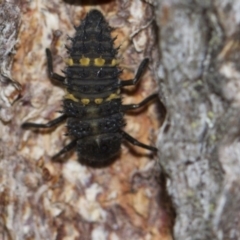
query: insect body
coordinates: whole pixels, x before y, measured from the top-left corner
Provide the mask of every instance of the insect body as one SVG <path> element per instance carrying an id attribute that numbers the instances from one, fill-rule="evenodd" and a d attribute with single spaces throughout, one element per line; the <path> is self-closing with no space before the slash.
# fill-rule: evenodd
<path id="1" fill-rule="evenodd" d="M 146 68 L 148 63 L 148 59 L 144 59 L 140 65 L 134 79 L 122 81 L 118 78 L 120 72 L 117 66 L 117 49 L 114 48 L 114 40 L 111 36 L 111 29 L 100 11 L 96 10 L 91 10 L 78 28 L 77 26 L 74 38 L 71 38 L 72 46 L 67 48 L 70 57 L 66 60 L 67 66 L 64 72 L 65 76 L 59 75 L 53 72 L 51 51 L 47 48 L 46 52 L 48 61 L 48 68 L 50 77 L 62 85 L 68 91 L 63 102 L 63 114 L 59 117 L 45 124 L 38 124 L 26 122 L 22 126 L 25 128 L 31 127 L 38 128 L 49 128 L 67 120 L 68 135 L 71 137 L 72 141 L 53 157 L 53 159 L 57 158 L 64 153 L 76 148 L 79 157 L 79 161 L 92 167 L 105 166 L 119 153 L 122 142 L 124 139 L 136 145 L 156 152 L 156 148 L 141 143 L 122 130 L 123 126 L 125 125 L 123 117 L 124 113 L 129 110 L 136 109 L 146 104 L 153 99 L 157 97 L 157 94 L 151 95 L 138 104 L 122 105 L 120 91 L 121 87 L 136 84 Z"/>

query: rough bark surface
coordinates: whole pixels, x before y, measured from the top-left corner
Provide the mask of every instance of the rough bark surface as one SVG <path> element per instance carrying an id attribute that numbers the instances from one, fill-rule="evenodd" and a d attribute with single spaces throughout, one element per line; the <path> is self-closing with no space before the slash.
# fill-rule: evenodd
<path id="1" fill-rule="evenodd" d="M 239 95 L 240 89 L 240 70 L 239 66 L 240 58 L 240 41 L 239 26 L 240 6 L 239 1 L 223 1 L 219 0 L 211 1 L 205 1 L 161 0 L 156 14 L 160 33 L 159 45 L 162 55 L 162 62 L 159 66 L 158 74 L 161 79 L 165 97 L 165 102 L 168 113 L 167 118 L 161 130 L 158 141 L 160 162 L 168 175 L 167 189 L 173 200 L 177 215 L 174 228 L 174 237 L 178 240 L 201 240 L 208 239 L 235 240 L 240 239 L 240 209 L 239 205 L 240 195 L 240 145 L 239 141 L 240 127 L 239 121 L 240 107 Z"/>
<path id="2" fill-rule="evenodd" d="M 35 1 L 1 1 L 0 6 L 0 137 L 0 239 L 146 239 L 171 239 L 172 226 L 174 221 L 173 235 L 176 240 L 235 240 L 240 239 L 240 190 L 240 146 L 239 142 L 240 128 L 239 116 L 240 112 L 240 67 L 240 33 L 239 28 L 240 5 L 238 0 L 194 0 L 162 0 L 100 1 L 61 1 Z M 123 145 L 121 156 L 109 168 L 93 169 L 78 164 L 76 153 L 69 154 L 64 163 L 51 162 L 51 156 L 68 143 L 63 125 L 51 130 L 25 131 L 20 126 L 25 121 L 46 122 L 58 116 L 64 91 L 58 86 L 53 84 L 47 77 L 45 48 L 50 47 L 53 53 L 55 71 L 59 73 L 64 69 L 65 46 L 68 36 L 74 34 L 73 25 L 77 25 L 91 8 L 98 8 L 104 13 L 111 27 L 117 28 L 113 35 L 119 35 L 115 45 L 121 44 L 119 55 L 124 69 L 121 79 L 132 78 L 137 67 L 144 57 L 150 57 L 149 68 L 140 84 L 135 88 L 128 88 L 124 93 L 124 104 L 139 102 L 154 91 L 156 85 L 153 79 L 159 80 L 159 91 L 167 109 L 167 116 L 158 138 L 159 162 L 145 150 L 129 145 Z M 158 115 L 156 106 L 150 106 L 144 110 L 126 116 L 127 123 L 126 131 L 140 141 L 153 144 L 157 127 L 161 126 L 162 114 Z M 171 201 L 166 194 L 163 186 L 165 182 L 160 169 L 166 174 L 166 185 Z M 9 70 L 15 53 L 14 60 L 11 73 Z M 155 38 L 159 30 L 159 39 Z M 156 40 L 159 44 L 157 49 Z"/>
<path id="3" fill-rule="evenodd" d="M 10 70 L 14 53 L 15 52 L 14 47 L 17 41 L 17 34 L 19 29 L 20 21 L 20 9 L 16 1 L 6 1 L 8 2 L 1 1 L 0 4 L 0 90 L 0 119 L 5 122 L 10 121 L 13 116 L 13 113 L 10 107 L 12 103 L 16 100 L 19 94 L 21 88 L 19 84 L 15 81 L 12 78 Z"/>
<path id="4" fill-rule="evenodd" d="M 12 35 L 16 44 L 16 32 L 20 23 L 19 16 L 21 12 L 21 23 L 12 72 L 13 78 L 21 84 L 22 88 L 21 94 L 14 104 L 8 103 L 12 114 L 9 123 L 0 122 L 1 149 L 0 170 L 0 217 L 1 222 L 0 239 L 17 239 L 21 240 L 34 239 L 46 240 L 73 239 L 171 239 L 170 232 L 172 223 L 167 211 L 172 211 L 163 190 L 158 185 L 165 181 L 161 177 L 159 169 L 156 165 L 156 158 L 146 150 L 126 144 L 122 148 L 122 154 L 111 166 L 101 169 L 93 169 L 80 165 L 77 161 L 77 155 L 73 152 L 66 157 L 66 162 L 60 163 L 51 161 L 51 156 L 60 150 L 68 141 L 64 124 L 54 129 L 33 131 L 21 129 L 21 124 L 26 121 L 44 123 L 57 117 L 61 108 L 61 101 L 64 95 L 64 90 L 50 81 L 47 75 L 45 49 L 51 48 L 53 55 L 55 72 L 61 73 L 66 55 L 66 50 L 64 44 L 69 43 L 67 39 L 74 34 L 74 25 L 78 25 L 82 19 L 90 9 L 97 8 L 103 12 L 111 27 L 117 28 L 112 36 L 118 35 L 116 42 L 116 47 L 121 44 L 119 52 L 119 58 L 122 62 L 122 68 L 126 69 L 122 75 L 121 79 L 128 79 L 133 77 L 135 71 L 143 58 L 149 57 L 151 62 L 140 84 L 136 87 L 127 88 L 123 94 L 125 104 L 137 103 L 150 94 L 156 91 L 155 70 L 159 57 L 156 41 L 156 33 L 154 25 L 154 7 L 151 2 L 135 0 L 129 1 L 81 1 L 36 0 L 15 2 L 12 6 L 10 11 L 15 11 L 13 19 L 11 12 L 4 11 L 4 16 L 10 24 L 15 19 L 15 25 Z M 156 113 L 157 106 L 150 105 L 142 110 L 126 116 L 126 131 L 140 141 L 154 145 L 157 130 L 161 124 Z M 13 44 L 6 46 L 7 51 L 12 51 Z M 5 1 L 0 2 L 7 5 Z"/>

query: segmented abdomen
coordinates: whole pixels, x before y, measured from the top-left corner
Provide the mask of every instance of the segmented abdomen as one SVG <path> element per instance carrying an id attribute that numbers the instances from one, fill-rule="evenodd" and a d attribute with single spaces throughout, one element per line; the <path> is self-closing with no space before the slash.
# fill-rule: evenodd
<path id="1" fill-rule="evenodd" d="M 95 148 L 98 160 L 105 159 L 107 156 L 112 157 L 112 155 L 117 153 L 120 148 L 121 142 L 121 135 L 119 130 L 124 126 L 123 115 L 121 111 L 120 83 L 118 77 L 119 71 L 116 66 L 117 62 L 116 58 L 117 52 L 113 45 L 114 40 L 111 36 L 111 29 L 101 13 L 97 10 L 91 10 L 78 28 L 77 26 L 75 37 L 71 39 L 72 43 L 72 47 L 67 47 L 69 55 L 69 59 L 66 59 L 67 67 L 65 70 L 66 78 L 65 83 L 68 94 L 65 96 L 64 105 L 64 112 L 68 117 L 67 123 L 68 129 L 68 133 L 75 138 L 79 139 L 77 147 L 80 157 L 87 158 L 90 152 L 87 149 Z"/>

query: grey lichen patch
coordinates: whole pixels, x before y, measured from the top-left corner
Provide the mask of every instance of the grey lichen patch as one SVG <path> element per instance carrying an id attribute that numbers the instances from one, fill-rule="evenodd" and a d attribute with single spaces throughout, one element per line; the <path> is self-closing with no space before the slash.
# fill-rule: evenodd
<path id="1" fill-rule="evenodd" d="M 159 138 L 160 162 L 168 174 L 169 178 L 167 188 L 173 199 L 177 214 L 174 230 L 175 237 L 179 240 L 195 240 L 210 239 L 223 240 L 240 238 L 240 211 L 239 207 L 240 157 L 239 145 L 240 125 L 239 117 L 240 113 L 240 86 L 239 82 L 240 76 L 239 70 L 240 52 L 239 16 L 240 12 L 239 1 L 214 1 L 214 4 L 209 1 L 195 1 L 187 4 L 182 1 L 175 0 L 170 3 L 166 1 L 161 1 L 160 8 L 161 18 L 159 22 L 161 39 L 160 46 L 162 53 L 162 66 L 158 68 L 166 71 L 158 71 L 164 79 L 164 90 L 168 114 L 167 120 L 161 130 Z"/>
<path id="2" fill-rule="evenodd" d="M 14 53 L 14 47 L 17 41 L 17 36 L 20 23 L 20 9 L 16 3 L 9 3 L 1 0 L 0 7 L 0 90 L 0 118 L 4 121 L 8 121 L 12 118 L 11 109 L 6 110 L 6 108 L 9 108 L 18 96 L 21 88 L 17 82 L 12 79 L 10 70 Z"/>
<path id="3" fill-rule="evenodd" d="M 236 137 L 240 127 L 236 127 L 237 120 L 229 125 L 229 120 L 238 116 L 233 110 L 233 105 L 229 105 L 229 98 L 236 105 L 238 98 L 230 94 L 233 87 L 229 84 L 226 92 L 226 83 L 233 80 L 227 78 L 227 74 L 223 75 L 223 69 L 226 58 L 218 59 L 224 44 L 224 34 L 219 23 L 218 17 L 213 10 L 211 4 L 203 6 L 199 3 L 183 5 L 178 0 L 171 4 L 166 1 L 162 1 L 162 14 L 171 13 L 165 20 L 160 32 L 161 37 L 160 46 L 162 53 L 162 61 L 165 71 L 165 95 L 168 114 L 167 120 L 159 138 L 160 161 L 172 181 L 168 186 L 168 191 L 172 195 L 176 208 L 177 216 L 174 231 L 176 239 L 217 239 L 217 231 L 214 224 L 214 215 L 219 203 L 219 199 L 224 188 L 226 179 L 224 173 L 223 163 L 219 149 L 226 140 L 229 145 L 229 140 L 226 136 Z M 228 130 L 235 128 L 235 135 Z M 224 160 L 228 161 L 226 154 Z"/>

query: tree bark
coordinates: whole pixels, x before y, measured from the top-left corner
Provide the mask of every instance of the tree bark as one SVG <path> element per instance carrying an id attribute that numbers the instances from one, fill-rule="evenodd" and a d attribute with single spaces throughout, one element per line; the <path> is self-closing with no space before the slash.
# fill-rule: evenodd
<path id="1" fill-rule="evenodd" d="M 78 26 L 89 10 L 95 8 L 102 11 L 110 26 L 114 28 L 113 37 L 118 36 L 115 42 L 117 48 L 121 44 L 118 59 L 122 61 L 120 66 L 124 69 L 121 79 L 132 79 L 142 59 L 148 57 L 151 61 L 139 85 L 123 91 L 123 104 L 138 103 L 152 93 L 156 92 L 156 84 L 154 80 L 155 68 L 159 60 L 154 21 L 154 7 L 151 2 L 135 0 L 129 1 L 71 1 L 46 0 L 42 1 L 22 1 L 12 5 L 11 10 L 16 12 L 16 24 L 13 29 L 16 52 L 12 69 L 12 77 L 22 85 L 22 91 L 9 96 L 15 96 L 14 100 L 5 109 L 12 114 L 7 118 L 8 122 L 0 122 L 1 149 L 0 172 L 0 206 L 1 224 L 0 239 L 18 239 L 22 240 L 33 239 L 50 240 L 71 239 L 171 239 L 171 219 L 167 216 L 172 207 L 165 201 L 167 197 L 159 186 L 159 182 L 164 182 L 156 165 L 156 156 L 144 149 L 128 144 L 123 144 L 121 154 L 114 163 L 103 169 L 94 169 L 81 165 L 77 160 L 77 152 L 71 152 L 60 162 L 52 162 L 50 158 L 68 143 L 69 138 L 65 136 L 66 130 L 64 124 L 50 130 L 25 130 L 20 127 L 26 121 L 45 123 L 59 116 L 64 90 L 52 82 L 47 75 L 45 49 L 50 48 L 53 54 L 53 61 L 54 71 L 62 75 L 61 69 L 65 67 L 64 60 L 67 56 L 65 46 L 71 44 L 68 40 L 68 36 L 74 37 L 74 25 Z M 125 116 L 127 125 L 125 131 L 138 140 L 146 144 L 154 145 L 157 130 L 161 123 L 156 112 L 157 107 L 149 104 L 149 106 Z M 5 11 L 4 16 L 10 22 L 14 19 L 11 14 Z M 21 25 L 17 41 L 16 34 L 20 21 L 21 13 Z M 12 45 L 7 45 L 7 50 L 12 49 Z M 6 0 L 1 3 L 7 4 Z"/>
<path id="2" fill-rule="evenodd" d="M 240 12 L 239 1 L 181 1 L 176 0 L 171 2 L 163 0 L 159 2 L 159 7 L 156 14 L 158 25 L 160 29 L 160 38 L 159 45 L 162 55 L 162 61 L 159 67 L 159 77 L 163 79 L 162 83 L 167 111 L 167 117 L 160 134 L 158 143 L 160 163 L 168 175 L 167 188 L 173 200 L 177 215 L 174 228 L 174 236 L 176 240 L 231 239 L 240 239 L 240 227 L 239 222 L 240 210 L 239 205 L 240 193 L 239 174 L 240 170 L 239 139 L 240 128 L 239 121 L 239 82 L 240 78 L 239 67 L 239 25 L 238 21 Z"/>

